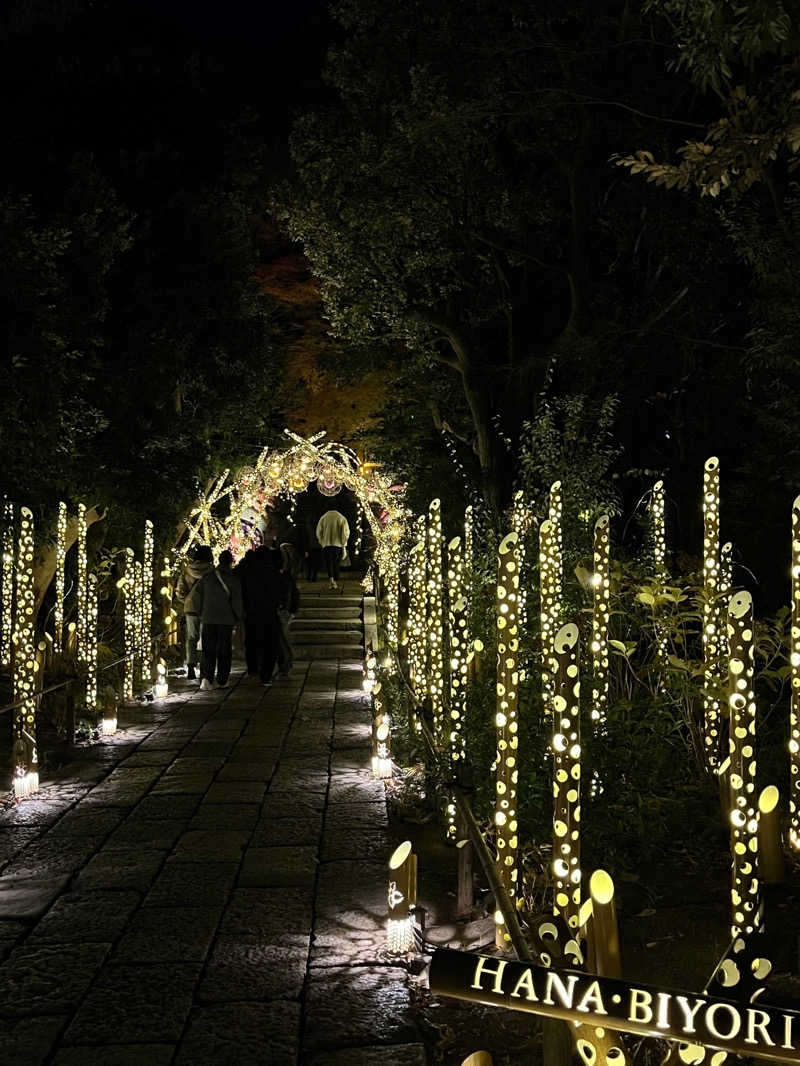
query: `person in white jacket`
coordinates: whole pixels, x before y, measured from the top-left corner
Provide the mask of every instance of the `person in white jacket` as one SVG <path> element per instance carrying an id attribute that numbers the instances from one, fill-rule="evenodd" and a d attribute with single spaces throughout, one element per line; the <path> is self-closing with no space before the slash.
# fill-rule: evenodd
<path id="1" fill-rule="evenodd" d="M 335 509 L 331 509 L 324 513 L 319 520 L 316 529 L 316 537 L 322 548 L 331 589 L 338 588 L 341 561 L 345 553 L 350 533 L 349 525 L 345 516 Z"/>

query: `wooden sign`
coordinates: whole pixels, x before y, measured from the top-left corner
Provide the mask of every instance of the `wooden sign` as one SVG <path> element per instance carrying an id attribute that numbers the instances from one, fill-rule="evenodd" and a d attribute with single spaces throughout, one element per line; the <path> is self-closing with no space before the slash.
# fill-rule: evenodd
<path id="1" fill-rule="evenodd" d="M 521 962 L 447 949 L 434 951 L 428 976 L 432 993 L 558 1018 L 584 1025 L 687 1043 L 777 1063 L 800 1063 L 800 1012 L 761 1004 L 755 1005 L 695 993 L 661 989 L 566 969 L 556 970 Z"/>

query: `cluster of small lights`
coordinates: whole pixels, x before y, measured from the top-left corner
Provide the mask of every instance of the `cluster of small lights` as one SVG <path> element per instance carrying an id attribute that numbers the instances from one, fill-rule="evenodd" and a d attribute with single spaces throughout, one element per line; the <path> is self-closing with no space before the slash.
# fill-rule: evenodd
<path id="1" fill-rule="evenodd" d="M 95 574 L 89 574 L 87 581 L 87 621 L 85 637 L 85 650 L 84 659 L 86 674 L 85 704 L 87 711 L 95 711 L 97 706 L 97 668 L 98 624 L 99 612 L 97 579 Z"/>
<path id="2" fill-rule="evenodd" d="M 732 572 L 733 568 L 733 543 L 729 541 L 723 544 L 720 551 L 719 586 L 720 595 L 719 620 L 719 655 L 722 672 L 728 655 L 728 649 L 725 620 L 726 605 L 729 601 L 732 590 L 733 582 Z"/>
<path id="3" fill-rule="evenodd" d="M 76 658 L 79 663 L 85 663 L 88 627 L 88 572 L 86 506 L 80 502 L 77 509 L 77 574 L 76 597 Z"/>
<path id="4" fill-rule="evenodd" d="M 594 597 L 592 621 L 592 701 L 591 714 L 595 735 L 602 736 L 606 734 L 609 687 L 609 651 L 610 589 L 609 579 L 610 565 L 610 524 L 608 515 L 603 515 L 597 520 L 594 530 L 593 574 L 592 583 Z"/>
<path id="5" fill-rule="evenodd" d="M 729 780 L 731 804 L 732 890 L 732 915 L 731 934 L 734 939 L 755 933 L 759 924 L 758 831 L 758 807 L 756 789 L 756 705 L 754 689 L 754 642 L 752 598 L 748 592 L 740 591 L 731 597 L 728 613 L 729 670 Z"/>
<path id="6" fill-rule="evenodd" d="M 563 917 L 572 931 L 578 930 L 581 905 L 580 829 L 580 789 L 581 767 L 579 650 L 579 634 L 576 624 L 568 623 L 559 630 L 554 641 L 551 667 L 554 678 L 552 751 L 554 812 L 553 817 L 553 847 L 554 913 Z"/>
<path id="7" fill-rule="evenodd" d="M 354 546 L 354 555 L 359 558 L 362 552 L 363 530 L 363 506 L 358 498 L 356 500 L 356 532 Z"/>
<path id="8" fill-rule="evenodd" d="M 3 511 L 2 564 L 2 618 L 0 618 L 0 664 L 4 667 L 10 666 L 12 661 L 12 639 L 14 620 L 14 549 L 15 545 L 13 504 L 5 501 Z"/>
<path id="9" fill-rule="evenodd" d="M 427 572 L 426 565 L 425 516 L 420 516 L 417 520 L 417 540 L 409 554 L 408 578 L 409 592 L 408 627 L 408 664 L 410 684 L 419 699 L 423 699 L 427 689 L 427 629 L 426 620 Z"/>
<path id="10" fill-rule="evenodd" d="M 703 520 L 704 530 L 703 553 L 703 631 L 702 640 L 704 671 L 703 705 L 704 711 L 704 742 L 707 761 L 710 768 L 715 771 L 719 764 L 721 708 L 714 690 L 719 677 L 721 652 L 720 639 L 722 619 L 719 603 L 720 565 L 719 520 L 719 459 L 712 457 L 705 462 L 703 484 Z"/>
<path id="11" fill-rule="evenodd" d="M 790 738 L 789 743 L 790 765 L 790 782 L 789 786 L 790 824 L 789 835 L 792 846 L 796 849 L 800 849 L 800 495 L 794 501 L 792 512 L 792 529 L 791 550 L 792 554 L 791 581 L 790 660 Z"/>
<path id="12" fill-rule="evenodd" d="M 67 517 L 67 505 L 63 501 L 59 503 L 57 524 L 56 543 L 55 601 L 54 608 L 54 651 L 58 653 L 63 650 L 64 606 Z"/>
<path id="13" fill-rule="evenodd" d="M 370 645 L 367 652 L 362 669 L 363 676 L 362 681 L 362 690 L 368 694 L 372 693 L 375 685 L 376 673 L 376 658 Z"/>
<path id="14" fill-rule="evenodd" d="M 466 708 L 466 692 L 468 668 L 469 637 L 467 623 L 467 606 L 464 594 L 464 576 L 463 555 L 460 537 L 455 537 L 448 543 L 448 607 L 450 663 L 450 682 L 449 705 L 450 709 L 449 752 L 451 762 L 455 768 L 466 759 L 463 728 Z M 455 840 L 457 834 L 455 805 L 451 797 L 447 807 L 447 834 L 449 839 Z"/>
<path id="15" fill-rule="evenodd" d="M 126 548 L 125 574 L 118 583 L 124 598 L 124 663 L 123 698 L 130 701 L 133 697 L 134 691 L 135 658 L 137 652 L 138 630 L 136 619 L 135 574 L 134 551 L 130 548 Z"/>
<path id="16" fill-rule="evenodd" d="M 431 701 L 434 723 L 434 733 L 440 740 L 443 731 L 442 708 L 444 693 L 444 612 L 443 579 L 443 538 L 440 499 L 434 499 L 429 506 L 427 530 L 427 593 L 428 691 Z"/>
<path id="17" fill-rule="evenodd" d="M 13 647 L 13 689 L 15 702 L 21 701 L 14 714 L 14 791 L 17 799 L 26 798 L 38 789 L 38 759 L 36 747 L 36 698 L 35 693 L 37 668 L 35 642 L 35 598 L 33 569 L 34 553 L 34 529 L 32 512 L 23 506 L 20 510 L 20 525 L 17 545 Z"/>
<path id="18" fill-rule="evenodd" d="M 219 501 L 233 492 L 234 486 L 225 484 L 230 472 L 227 468 L 213 483 L 208 493 L 197 501 L 186 520 L 188 535 L 181 548 L 183 555 L 196 543 L 211 546 L 216 562 L 223 543 L 226 539 L 223 526 L 212 510 Z"/>
<path id="19" fill-rule="evenodd" d="M 497 696 L 495 721 L 497 741 L 495 821 L 497 849 L 496 861 L 500 878 L 509 900 L 515 901 L 518 893 L 518 871 L 517 862 L 518 840 L 517 805 L 518 759 L 518 725 L 517 702 L 519 641 L 518 618 L 519 591 L 518 534 L 512 531 L 500 542 L 498 558 L 497 602 L 496 624 L 497 628 Z M 495 915 L 497 930 L 496 942 L 498 947 L 506 946 L 509 936 L 499 909 Z"/>

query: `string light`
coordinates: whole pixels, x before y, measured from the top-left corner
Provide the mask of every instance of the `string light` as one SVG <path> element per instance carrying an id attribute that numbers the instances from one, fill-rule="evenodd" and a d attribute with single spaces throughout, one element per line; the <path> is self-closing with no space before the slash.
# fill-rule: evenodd
<path id="1" fill-rule="evenodd" d="M 85 663 L 88 626 L 88 572 L 86 506 L 79 502 L 77 510 L 77 575 L 76 598 L 76 618 L 77 622 L 76 637 L 76 658 L 79 663 Z"/>
<path id="2" fill-rule="evenodd" d="M 518 893 L 518 872 L 517 861 L 518 839 L 517 804 L 518 763 L 518 735 L 517 702 L 519 641 L 518 620 L 519 593 L 518 534 L 511 531 L 500 543 L 498 556 L 497 601 L 496 623 L 497 631 L 497 696 L 495 722 L 497 739 L 495 820 L 497 847 L 496 861 L 500 880 L 509 899 L 515 900 Z M 497 948 L 505 947 L 510 939 L 500 909 L 495 914 Z"/>
<path id="3" fill-rule="evenodd" d="M 0 621 L 0 661 L 5 669 L 11 665 L 13 656 L 12 640 L 14 623 L 14 568 L 15 558 L 14 509 L 13 504 L 6 501 L 3 508 L 2 571 L 2 617 Z"/>
<path id="4" fill-rule="evenodd" d="M 442 727 L 442 706 L 444 686 L 443 625 L 444 618 L 443 589 L 443 540 L 440 499 L 435 499 L 429 504 L 427 532 L 427 627 L 428 649 L 428 693 L 431 700 L 435 735 L 441 739 Z"/>
<path id="5" fill-rule="evenodd" d="M 63 649 L 62 641 L 63 636 L 65 584 L 66 539 L 67 523 L 67 505 L 63 501 L 59 503 L 57 524 L 54 620 L 54 651 L 59 654 Z"/>
<path id="6" fill-rule="evenodd" d="M 666 581 L 668 576 L 666 562 L 665 492 L 663 479 L 653 484 L 649 511 L 652 542 L 654 571 L 657 582 L 662 586 Z M 656 657 L 660 664 L 665 665 L 668 661 L 669 647 L 667 633 L 664 625 L 656 619 L 654 625 Z M 654 616 L 656 612 L 654 604 Z"/>
<path id="7" fill-rule="evenodd" d="M 800 849 L 800 495 L 794 501 L 792 512 L 792 526 L 791 549 L 792 553 L 791 584 L 790 659 L 790 737 L 789 744 L 790 766 L 789 799 L 790 813 L 790 842 L 795 849 Z"/>
<path id="8" fill-rule="evenodd" d="M 39 788 L 38 759 L 36 744 L 36 698 L 35 693 L 37 668 L 35 642 L 35 597 L 33 567 L 34 555 L 34 528 L 32 511 L 24 507 L 20 509 L 20 525 L 17 546 L 13 649 L 13 689 L 15 702 L 21 701 L 14 714 L 14 790 L 16 799 L 24 799 Z"/>
<path id="9" fill-rule="evenodd" d="M 552 521 L 548 517 L 539 527 L 540 611 L 540 631 L 542 655 L 542 690 L 545 717 L 549 716 L 552 709 L 553 679 L 550 669 L 553 651 L 553 643 L 560 606 L 556 576 L 557 560 L 557 540 L 554 534 Z"/>
<path id="10" fill-rule="evenodd" d="M 720 644 L 721 614 L 718 600 L 720 575 L 719 516 L 719 459 L 712 457 L 705 462 L 703 484 L 704 557 L 703 574 L 703 631 L 702 640 L 704 671 L 703 706 L 704 710 L 704 741 L 707 761 L 710 768 L 715 771 L 719 764 L 720 728 L 720 702 L 714 690 L 718 680 L 720 665 Z"/>
<path id="11" fill-rule="evenodd" d="M 580 834 L 580 786 L 581 764 L 579 651 L 579 634 L 576 624 L 568 623 L 559 630 L 553 644 L 552 670 L 554 677 L 552 754 L 554 807 L 553 836 L 554 914 L 562 916 L 572 931 L 577 931 L 580 919 L 581 899 Z"/>
<path id="12" fill-rule="evenodd" d="M 141 562 L 137 560 L 134 564 L 134 590 L 136 637 L 137 681 L 150 681 L 147 669 L 147 663 L 149 639 L 149 634 L 146 628 L 145 617 L 143 566 Z"/>
<path id="13" fill-rule="evenodd" d="M 756 788 L 756 705 L 754 689 L 754 642 L 752 598 L 748 592 L 740 591 L 731 597 L 728 613 L 729 671 L 729 758 L 721 770 L 728 769 L 731 802 L 732 898 L 731 934 L 734 939 L 754 933 L 759 925 L 758 834 L 758 812 Z"/>

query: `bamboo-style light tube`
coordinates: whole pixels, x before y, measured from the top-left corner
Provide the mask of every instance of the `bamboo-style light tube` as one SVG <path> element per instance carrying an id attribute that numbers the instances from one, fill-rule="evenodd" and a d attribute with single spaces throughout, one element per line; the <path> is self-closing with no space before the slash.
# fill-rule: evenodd
<path id="1" fill-rule="evenodd" d="M 427 574 L 426 563 L 425 518 L 421 515 L 417 522 L 417 539 L 409 554 L 408 580 L 409 586 L 408 643 L 408 663 L 411 686 L 420 702 L 427 692 L 427 641 L 426 618 Z"/>
<path id="2" fill-rule="evenodd" d="M 88 577 L 86 506 L 79 502 L 77 509 L 77 573 L 76 596 L 76 658 L 79 663 L 85 663 L 88 626 Z"/>
<path id="3" fill-rule="evenodd" d="M 2 611 L 0 619 L 0 665 L 7 667 L 11 666 L 13 658 L 13 650 L 12 639 L 14 627 L 14 596 L 15 550 L 14 505 L 6 500 L 3 507 L 2 558 Z"/>
<path id="4" fill-rule="evenodd" d="M 135 661 L 138 645 L 139 634 L 136 619 L 135 576 L 134 553 L 131 548 L 127 548 L 125 552 L 126 562 L 124 575 L 117 584 L 123 595 L 124 621 L 124 652 L 125 656 L 123 686 L 123 699 L 132 700 L 134 693 Z"/>
<path id="5" fill-rule="evenodd" d="M 754 643 L 752 598 L 749 592 L 739 591 L 731 597 L 728 613 L 729 671 L 729 776 L 731 811 L 732 888 L 731 892 L 732 910 L 731 935 L 735 938 L 755 932 L 758 924 L 759 898 L 758 863 L 758 811 L 756 791 L 756 705 L 754 689 Z"/>
<path id="6" fill-rule="evenodd" d="M 434 723 L 434 731 L 440 743 L 444 733 L 442 720 L 445 677 L 444 648 L 443 541 L 440 499 L 434 499 L 429 506 L 427 530 L 427 616 L 428 658 L 428 694 L 431 701 Z"/>
<path id="7" fill-rule="evenodd" d="M 467 607 L 464 595 L 464 577 L 463 556 L 460 537 L 455 537 L 448 543 L 447 552 L 448 605 L 448 623 L 450 660 L 449 667 L 450 688 L 449 693 L 449 709 L 450 717 L 448 739 L 448 751 L 453 772 L 457 773 L 465 758 L 464 733 L 464 718 L 466 711 L 466 692 L 468 669 L 469 642 L 467 624 Z M 453 841 L 457 835 L 455 803 L 451 795 L 447 808 L 447 835 Z"/>
<path id="8" fill-rule="evenodd" d="M 517 800 L 518 768 L 518 722 L 517 701 L 519 641 L 518 620 L 519 574 L 517 551 L 518 535 L 511 531 L 500 543 L 498 556 L 497 601 L 496 625 L 497 629 L 497 696 L 495 720 L 497 741 L 495 822 L 497 847 L 496 861 L 499 877 L 510 900 L 516 900 L 518 893 L 518 867 L 517 863 L 518 841 Z M 495 912 L 497 947 L 508 947 L 509 937 L 500 909 Z"/>
<path id="9" fill-rule="evenodd" d="M 581 894 L 580 837 L 580 788 L 581 766 L 579 645 L 578 626 L 569 622 L 559 630 L 554 639 L 552 670 L 555 681 L 553 704 L 552 762 L 554 807 L 553 812 L 553 845 L 554 913 L 563 917 L 572 932 L 577 931 L 580 923 Z"/>
<path id="10" fill-rule="evenodd" d="M 95 574 L 90 574 L 87 579 L 87 622 L 85 636 L 85 655 L 84 660 L 86 672 L 85 704 L 87 711 L 95 711 L 97 707 L 97 664 L 99 608 L 97 579 Z"/>
<path id="11" fill-rule="evenodd" d="M 417 901 L 417 856 L 413 853 L 411 841 L 405 841 L 396 848 L 389 860 L 387 947 L 389 954 L 396 955 L 406 954 L 414 948 L 414 928 L 413 911 Z"/>
<path id="12" fill-rule="evenodd" d="M 65 502 L 59 501 L 56 536 L 56 561 L 55 584 L 54 621 L 54 651 L 58 653 L 63 650 L 64 604 L 65 586 L 66 535 L 67 529 L 67 506 Z"/>
<path id="13" fill-rule="evenodd" d="M 553 645 L 560 608 L 560 599 L 558 595 L 556 579 L 556 543 L 551 520 L 547 519 L 539 526 L 540 600 L 540 629 L 542 672 L 542 690 L 545 718 L 549 717 L 552 711 L 553 679 L 551 668 L 553 653 Z"/>
<path id="14" fill-rule="evenodd" d="M 800 495 L 793 502 L 791 544 L 791 609 L 790 632 L 790 726 L 789 749 L 790 772 L 789 791 L 789 808 L 790 812 L 789 839 L 793 848 L 800 849 Z"/>
<path id="15" fill-rule="evenodd" d="M 39 788 L 38 759 L 36 743 L 36 692 L 37 671 L 35 637 L 35 596 L 33 571 L 34 557 L 34 527 L 32 511 L 24 507 L 20 509 L 19 533 L 17 542 L 13 644 L 13 689 L 15 702 L 21 701 L 14 713 L 13 733 L 14 737 L 14 791 L 17 799 L 24 799 Z"/>
<path id="16" fill-rule="evenodd" d="M 596 521 L 594 532 L 593 574 L 592 578 L 593 600 L 591 652 L 592 656 L 592 694 L 591 717 L 595 734 L 601 736 L 606 733 L 609 686 L 609 643 L 610 597 L 610 540 L 609 515 L 603 515 Z"/>
<path id="17" fill-rule="evenodd" d="M 704 712 L 704 740 L 706 759 L 709 767 L 714 770 L 718 769 L 720 758 L 720 734 L 721 712 L 719 700 L 714 690 L 719 681 L 720 665 L 720 633 L 723 621 L 718 600 L 720 576 L 719 489 L 719 461 L 717 457 L 711 457 L 705 462 L 703 484 L 703 522 L 704 528 L 703 551 L 703 626 L 702 641 L 704 672 L 703 704 Z"/>

